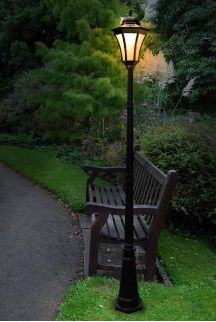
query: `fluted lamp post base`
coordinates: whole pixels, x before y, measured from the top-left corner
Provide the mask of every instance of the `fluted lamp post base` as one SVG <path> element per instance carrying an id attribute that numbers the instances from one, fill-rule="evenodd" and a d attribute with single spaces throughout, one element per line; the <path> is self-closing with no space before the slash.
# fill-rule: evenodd
<path id="1" fill-rule="evenodd" d="M 139 296 L 138 290 L 136 270 L 135 253 L 135 248 L 131 245 L 124 245 L 122 265 L 121 279 L 119 294 L 117 299 L 115 308 L 120 311 L 127 313 L 132 313 L 142 309 L 143 305 L 141 300 Z"/>

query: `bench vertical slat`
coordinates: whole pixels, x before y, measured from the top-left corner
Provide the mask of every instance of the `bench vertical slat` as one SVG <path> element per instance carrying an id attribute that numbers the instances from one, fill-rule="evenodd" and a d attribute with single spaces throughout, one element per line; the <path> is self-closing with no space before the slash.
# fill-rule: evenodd
<path id="1" fill-rule="evenodd" d="M 150 202 L 151 201 L 149 201 L 151 193 L 154 188 L 155 178 L 152 176 L 151 180 L 150 178 L 149 186 L 147 188 L 146 194 L 144 199 L 143 202 L 144 204 L 148 204 L 149 206 Z"/>
<path id="2" fill-rule="evenodd" d="M 140 190 L 142 190 L 142 188 L 144 180 L 146 173 L 146 172 L 140 164 L 140 171 L 137 175 L 137 180 L 135 185 L 134 186 L 134 198 L 137 202 L 138 200 L 138 195 L 140 194 Z"/>
<path id="3" fill-rule="evenodd" d="M 123 201 L 122 203 L 121 197 L 118 191 L 116 186 L 113 186 L 112 189 L 113 194 L 115 197 L 116 202 L 118 206 L 123 206 Z"/>
<path id="4" fill-rule="evenodd" d="M 146 194 L 148 190 L 148 186 L 151 179 L 151 175 L 148 171 L 147 173 L 147 177 L 146 175 L 145 181 L 143 185 L 143 189 L 141 191 L 139 195 L 139 200 L 140 204 L 144 204 L 143 202 L 146 196 Z"/>
<path id="5" fill-rule="evenodd" d="M 140 188 L 138 195 L 138 203 L 141 204 L 142 204 L 142 199 L 143 199 L 145 195 L 146 185 L 147 184 L 150 177 L 150 175 L 146 170 L 146 175 L 144 177 L 142 182 L 142 186 Z"/>
<path id="6" fill-rule="evenodd" d="M 152 203 L 153 205 L 157 205 L 158 204 L 158 200 L 160 195 L 160 190 L 161 192 L 162 187 L 160 183 L 158 183 L 155 189 L 154 195 L 153 195 L 152 199 Z"/>
<path id="7" fill-rule="evenodd" d="M 112 194 L 109 188 L 105 188 L 107 194 L 108 200 L 111 206 L 112 205 L 116 205 L 117 204 L 114 199 Z"/>
<path id="8" fill-rule="evenodd" d="M 135 161 L 137 165 L 136 166 L 134 172 L 134 195 L 135 197 L 138 188 L 140 179 L 140 174 L 142 173 L 141 169 L 142 171 L 142 166 L 139 164 L 137 164 L 137 161 Z"/>
<path id="9" fill-rule="evenodd" d="M 95 189 L 96 201 L 96 202 L 101 203 L 102 203 L 102 200 L 100 190 L 96 185 L 94 188 Z"/>
<path id="10" fill-rule="evenodd" d="M 141 180 L 139 184 L 138 191 L 137 190 L 136 200 L 137 204 L 141 204 L 141 199 L 143 192 L 143 190 L 145 186 L 145 184 L 148 179 L 148 175 L 149 175 L 147 171 L 144 168 L 140 176 Z"/>
<path id="11" fill-rule="evenodd" d="M 155 178 L 150 175 L 150 177 L 146 185 L 145 189 L 145 193 L 143 194 L 143 198 L 141 200 L 142 204 L 147 204 L 147 201 L 150 189 L 151 189 L 154 179 Z"/>
<path id="12" fill-rule="evenodd" d="M 157 181 L 154 177 L 153 180 L 152 180 L 150 188 L 147 194 L 146 193 L 146 197 L 145 204 L 150 205 L 152 205 L 152 198 L 155 192 L 155 190 L 157 185 Z"/>
<path id="13" fill-rule="evenodd" d="M 100 188 L 100 191 L 103 203 L 105 204 L 109 204 L 107 196 L 105 191 L 104 188 Z"/>
<path id="14" fill-rule="evenodd" d="M 136 186 L 138 178 L 138 175 L 137 174 L 139 173 L 140 165 L 137 161 L 138 160 L 134 160 L 134 169 L 133 167 L 134 171 L 133 169 L 134 173 L 134 186 Z"/>
<path id="15" fill-rule="evenodd" d="M 89 188 L 89 201 L 92 202 L 94 201 L 94 197 L 92 196 L 94 196 L 94 192 L 92 188 L 92 186 L 90 183 Z"/>
<path id="16" fill-rule="evenodd" d="M 119 191 L 121 198 L 122 201 L 125 206 L 125 193 L 121 185 L 117 185 L 117 190 Z"/>
<path id="17" fill-rule="evenodd" d="M 155 205 L 153 203 L 153 196 L 154 196 L 157 184 L 157 180 L 155 179 L 154 179 L 151 189 L 148 196 L 147 203 L 147 204 L 151 205 Z"/>

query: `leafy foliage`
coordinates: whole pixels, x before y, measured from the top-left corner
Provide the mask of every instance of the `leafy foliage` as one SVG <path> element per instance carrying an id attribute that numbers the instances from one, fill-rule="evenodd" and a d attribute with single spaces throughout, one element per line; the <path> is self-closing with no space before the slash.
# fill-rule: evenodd
<path id="1" fill-rule="evenodd" d="M 110 0 L 108 3 L 106 0 L 75 0 L 71 1 L 67 0 L 62 1 L 48 0 L 43 0 L 49 7 L 58 21 L 58 25 L 59 29 L 65 33 L 68 39 L 74 42 L 80 41 L 88 39 L 90 30 L 88 29 L 103 28 L 110 29 L 113 25 L 115 21 L 118 8 L 118 1 L 114 0 Z"/>
<path id="2" fill-rule="evenodd" d="M 121 0 L 121 2 L 125 4 L 138 14 L 138 19 L 142 19 L 144 16 L 144 7 L 146 0 Z"/>
<path id="3" fill-rule="evenodd" d="M 157 15 L 156 22 L 159 30 L 165 41 L 164 51 L 168 60 L 172 60 L 175 66 L 177 83 L 170 86 L 170 104 L 176 98 L 176 94 L 181 90 L 190 79 L 196 78 L 196 84 L 190 97 L 191 107 L 196 110 L 213 112 L 215 108 L 215 96 L 216 84 L 215 80 L 216 68 L 216 44 L 215 40 L 216 26 L 216 4 L 214 0 L 189 1 L 185 0 L 181 1 L 175 0 L 171 2 L 168 0 L 159 0 L 157 7 Z M 188 108 L 188 102 L 183 100 L 183 107 Z"/>
<path id="4" fill-rule="evenodd" d="M 172 204 L 172 208 L 177 217 L 176 218 L 179 222 L 186 221 L 190 218 L 199 222 L 216 224 L 216 199 L 215 194 L 216 184 L 215 180 L 216 158 L 216 134 L 215 119 L 206 118 L 198 120 L 193 124 L 178 118 L 176 122 L 171 124 L 165 124 L 165 126 L 160 126 L 147 132 L 144 137 L 139 138 L 144 152 L 154 163 L 165 171 L 172 169 L 178 170 L 178 181 Z"/>

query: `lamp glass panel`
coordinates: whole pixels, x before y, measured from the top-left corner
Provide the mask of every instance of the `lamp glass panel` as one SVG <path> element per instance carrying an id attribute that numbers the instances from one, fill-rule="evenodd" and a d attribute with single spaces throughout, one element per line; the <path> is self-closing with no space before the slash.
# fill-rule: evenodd
<path id="1" fill-rule="evenodd" d="M 121 34 L 117 34 L 116 37 L 118 41 L 121 51 L 122 56 L 122 60 L 124 61 L 126 60 L 125 49 L 123 38 L 123 35 Z"/>
<path id="2" fill-rule="evenodd" d="M 139 34 L 137 44 L 136 55 L 135 60 L 138 61 L 139 61 L 139 57 L 142 44 L 145 37 L 145 35 L 143 34 Z"/>
<path id="3" fill-rule="evenodd" d="M 126 45 L 127 57 L 127 61 L 134 61 L 134 55 L 135 47 L 136 43 L 137 33 L 124 33 L 125 41 Z"/>

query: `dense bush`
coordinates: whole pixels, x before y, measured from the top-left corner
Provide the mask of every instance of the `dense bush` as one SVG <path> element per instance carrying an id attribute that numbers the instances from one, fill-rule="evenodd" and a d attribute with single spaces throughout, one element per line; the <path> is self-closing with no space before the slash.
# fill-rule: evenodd
<path id="1" fill-rule="evenodd" d="M 172 169 L 176 169 L 178 173 L 178 181 L 174 196 L 172 203 L 172 208 L 180 222 L 192 218 L 199 222 L 216 224 L 216 131 L 216 119 L 207 117 L 191 123 L 186 119 L 180 118 L 175 121 L 153 129 L 152 128 L 139 138 L 143 153 L 148 157 L 159 167 L 165 171 Z"/>

